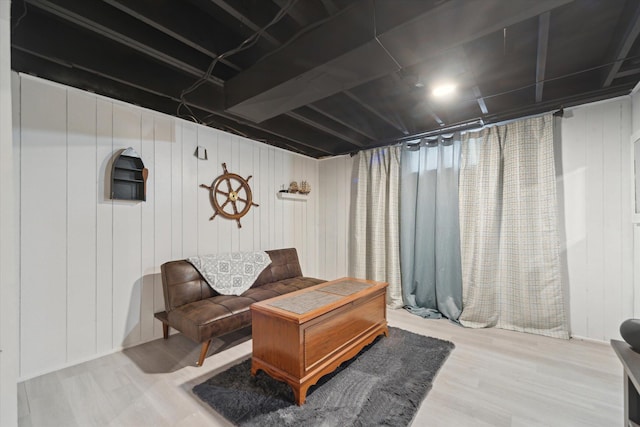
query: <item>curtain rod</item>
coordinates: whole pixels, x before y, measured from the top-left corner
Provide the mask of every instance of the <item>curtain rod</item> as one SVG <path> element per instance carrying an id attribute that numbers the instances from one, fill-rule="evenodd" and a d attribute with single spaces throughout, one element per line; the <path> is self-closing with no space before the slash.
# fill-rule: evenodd
<path id="1" fill-rule="evenodd" d="M 419 133 L 407 136 L 394 140 L 395 143 L 400 143 L 412 140 L 454 132 L 467 130 L 481 128 L 486 125 L 482 119 L 476 119 L 471 121 L 455 124 L 429 131 Z"/>
<path id="2" fill-rule="evenodd" d="M 550 111 L 545 111 L 545 112 L 509 119 L 493 122 L 489 122 L 485 123 L 483 119 L 479 118 L 466 122 L 462 122 L 437 129 L 405 136 L 382 144 L 375 147 L 371 147 L 371 149 L 394 145 L 427 137 L 438 136 L 444 134 L 460 131 L 460 132 L 464 131 L 480 129 L 484 127 L 501 125 L 520 120 L 530 118 L 541 116 L 550 113 Z M 564 108 L 561 107 L 552 112 L 554 117 L 562 117 L 564 113 Z M 352 157 L 362 150 L 357 150 L 348 154 Z"/>
<path id="3" fill-rule="evenodd" d="M 540 113 L 492 122 L 486 122 L 481 118 L 475 119 L 467 122 L 463 122 L 455 124 L 438 129 L 405 136 L 395 140 L 396 143 L 400 143 L 412 140 L 435 136 L 458 131 L 474 130 L 489 126 L 503 125 L 509 123 L 520 120 L 542 116 L 550 113 L 550 111 L 546 111 Z M 564 113 L 564 108 L 561 107 L 552 112 L 554 117 L 562 117 Z"/>

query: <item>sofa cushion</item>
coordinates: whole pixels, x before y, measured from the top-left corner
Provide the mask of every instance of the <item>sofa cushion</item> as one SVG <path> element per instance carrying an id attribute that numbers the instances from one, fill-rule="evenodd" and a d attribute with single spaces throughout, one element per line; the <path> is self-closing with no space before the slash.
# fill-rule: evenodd
<path id="1" fill-rule="evenodd" d="M 251 288 L 243 293 L 242 296 L 250 298 L 256 302 L 262 301 L 266 299 L 272 298 L 280 295 L 279 293 L 269 290 L 265 289 L 261 288 Z"/>
<path id="2" fill-rule="evenodd" d="M 214 336 L 218 336 L 251 325 L 250 305 L 256 302 L 313 286 L 326 281 L 320 279 L 301 277 L 297 277 L 266 284 L 259 288 L 251 288 L 240 296 L 219 295 L 202 300 L 189 303 L 175 308 L 167 313 L 167 317 L 170 325 L 192 339 L 198 342 L 203 342 Z"/>
<path id="3" fill-rule="evenodd" d="M 199 272 L 190 263 L 185 260 L 165 262 L 161 267 L 165 305 L 167 312 L 184 305 L 218 295 L 203 279 Z"/>
<path id="4" fill-rule="evenodd" d="M 205 300 L 197 301 L 176 308 L 168 313 L 168 319 L 170 324 L 190 338 L 199 342 L 207 340 L 214 336 L 220 335 L 250 325 L 251 321 L 249 306 L 255 301 L 249 298 L 237 296 L 216 296 Z"/>
<path id="5" fill-rule="evenodd" d="M 296 249 L 294 248 L 286 248 L 288 249 L 270 250 L 266 251 L 269 255 L 272 261 L 270 265 L 260 274 L 252 286 L 253 287 L 259 287 L 266 283 L 270 283 L 280 281 L 286 279 L 302 276 L 302 273 Z"/>

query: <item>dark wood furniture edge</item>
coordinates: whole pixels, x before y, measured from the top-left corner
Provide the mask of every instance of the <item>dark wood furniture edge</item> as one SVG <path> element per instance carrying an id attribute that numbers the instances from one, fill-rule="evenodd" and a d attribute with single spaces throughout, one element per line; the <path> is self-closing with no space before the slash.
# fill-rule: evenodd
<path id="1" fill-rule="evenodd" d="M 635 427 L 640 425 L 640 354 L 631 348 L 631 346 L 625 342 L 612 339 L 610 342 L 613 349 L 623 366 L 624 408 L 624 421 L 623 425 L 626 427 Z"/>
<path id="2" fill-rule="evenodd" d="M 318 313 L 326 311 L 328 306 L 331 310 L 347 305 L 359 300 L 362 296 L 380 289 L 386 289 L 388 285 L 386 282 L 382 282 L 362 279 L 355 279 L 348 277 L 345 277 L 322 283 L 312 287 L 281 295 L 257 302 L 251 305 L 251 309 L 262 312 L 267 312 L 271 316 L 275 316 L 296 322 L 298 324 L 302 324 L 317 317 Z M 350 281 L 353 280 L 358 280 L 372 285 L 374 289 L 365 289 L 350 295 L 345 296 L 337 302 L 330 303 L 325 306 L 300 314 L 288 311 L 287 310 L 269 305 L 271 301 L 287 298 L 301 294 L 320 290 L 324 287 L 339 282 Z"/>
<path id="3" fill-rule="evenodd" d="M 161 311 L 163 312 L 158 312 L 154 314 L 154 317 L 162 322 L 163 330 L 163 337 L 164 339 L 168 339 L 169 333 L 169 328 L 168 315 L 166 311 Z"/>

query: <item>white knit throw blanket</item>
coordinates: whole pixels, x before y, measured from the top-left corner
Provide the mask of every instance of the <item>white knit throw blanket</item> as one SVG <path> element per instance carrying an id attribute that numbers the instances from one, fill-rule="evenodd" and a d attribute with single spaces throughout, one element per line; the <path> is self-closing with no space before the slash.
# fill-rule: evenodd
<path id="1" fill-rule="evenodd" d="M 256 251 L 252 252 L 239 252 L 205 255 L 186 258 L 201 274 L 211 288 L 220 294 L 225 295 L 239 295 L 249 289 L 262 271 L 271 263 L 271 259 L 267 253 L 263 251 Z"/>

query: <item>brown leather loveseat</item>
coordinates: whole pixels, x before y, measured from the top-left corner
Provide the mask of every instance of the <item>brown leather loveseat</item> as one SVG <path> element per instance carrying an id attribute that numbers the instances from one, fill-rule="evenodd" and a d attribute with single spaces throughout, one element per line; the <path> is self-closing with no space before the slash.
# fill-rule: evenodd
<path id="1" fill-rule="evenodd" d="M 212 338 L 251 325 L 250 305 L 256 302 L 325 282 L 319 279 L 303 277 L 296 249 L 289 248 L 267 251 L 272 261 L 255 281 L 252 287 L 239 296 L 231 295 L 220 295 L 210 287 L 194 266 L 185 260 L 170 261 L 161 266 L 162 279 L 166 311 L 156 313 L 155 317 L 162 321 L 164 338 L 168 339 L 169 327 L 172 327 L 191 339 L 202 344 L 198 366 L 202 366 Z"/>

